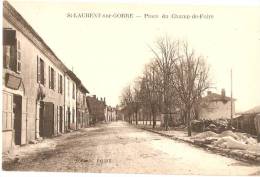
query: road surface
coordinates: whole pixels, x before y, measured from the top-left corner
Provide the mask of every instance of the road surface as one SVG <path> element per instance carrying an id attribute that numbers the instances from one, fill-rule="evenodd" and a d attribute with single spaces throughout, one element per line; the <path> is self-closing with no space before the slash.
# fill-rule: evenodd
<path id="1" fill-rule="evenodd" d="M 171 174 L 180 175 L 260 175 L 260 166 L 249 164 L 208 152 L 202 149 L 197 148 L 185 143 L 175 141 L 134 127 L 124 122 L 119 121 L 114 123 L 96 125 L 96 127 L 88 128 L 47 140 L 47 146 L 41 147 L 45 143 L 33 145 L 31 150 L 27 148 L 26 152 L 17 155 L 17 160 L 14 162 L 9 162 L 3 163 L 3 170 L 20 171 L 52 171 L 75 172 L 121 173 Z M 32 148 L 39 146 L 39 149 Z"/>

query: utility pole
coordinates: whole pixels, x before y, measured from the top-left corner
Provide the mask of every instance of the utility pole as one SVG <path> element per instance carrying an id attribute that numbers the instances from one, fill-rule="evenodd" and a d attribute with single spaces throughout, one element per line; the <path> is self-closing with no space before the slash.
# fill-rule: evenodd
<path id="1" fill-rule="evenodd" d="M 231 71 L 231 124 L 232 126 L 233 112 L 233 97 L 232 84 L 232 68 Z"/>

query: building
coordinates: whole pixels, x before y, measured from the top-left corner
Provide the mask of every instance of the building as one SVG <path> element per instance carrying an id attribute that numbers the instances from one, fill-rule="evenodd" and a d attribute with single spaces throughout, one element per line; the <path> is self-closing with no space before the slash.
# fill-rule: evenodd
<path id="1" fill-rule="evenodd" d="M 110 106 L 106 106 L 105 111 L 105 121 L 107 122 L 116 121 L 117 117 L 117 112 L 116 108 L 114 108 Z"/>
<path id="2" fill-rule="evenodd" d="M 201 106 L 199 109 L 199 119 L 209 120 L 224 119 L 230 119 L 232 114 L 232 118 L 234 116 L 235 110 L 235 99 L 231 99 L 231 98 L 226 96 L 225 91 L 226 90 L 222 89 L 221 94 L 213 93 L 210 91 L 208 91 L 207 96 L 203 97 L 202 101 Z M 232 113 L 231 115 L 231 111 L 232 109 Z"/>
<path id="3" fill-rule="evenodd" d="M 105 111 L 106 107 L 105 98 L 103 101 L 102 97 L 99 101 L 98 98 L 97 99 L 96 95 L 92 95 L 94 96 L 87 96 L 86 101 L 87 99 L 87 105 L 89 109 L 90 121 L 91 119 L 90 124 L 95 124 L 97 122 L 105 121 Z"/>
<path id="4" fill-rule="evenodd" d="M 66 67 L 58 58 L 42 39 L 25 20 L 7 1 L 3 1 L 3 6 L 3 83 L 2 81 L 3 88 L 2 92 L 3 96 L 3 108 L 2 112 L 3 118 L 2 122 L 3 142 L 3 150 L 5 151 L 16 145 L 26 144 L 30 141 L 43 137 L 48 137 L 56 135 L 63 132 L 64 122 L 64 105 L 65 101 L 64 90 L 64 75 L 67 69 Z"/>
<path id="5" fill-rule="evenodd" d="M 88 126 L 89 124 L 89 113 L 87 105 L 86 94 L 87 93 L 89 93 L 89 91 L 85 88 L 83 84 L 81 82 L 81 84 L 77 86 L 77 97 L 76 102 L 77 118 L 77 122 L 76 120 L 77 125 L 77 129 L 84 128 Z"/>
<path id="6" fill-rule="evenodd" d="M 76 130 L 76 107 L 77 89 L 77 85 L 80 85 L 81 81 L 78 78 L 71 70 L 67 70 L 65 74 L 65 130 L 68 131 L 72 130 Z"/>
<path id="7" fill-rule="evenodd" d="M 260 141 L 260 106 L 257 106 L 253 108 L 244 112 L 237 113 L 235 118 L 233 118 L 231 123 L 234 128 L 238 131 L 251 134 L 253 135 L 257 135 L 259 143 Z"/>

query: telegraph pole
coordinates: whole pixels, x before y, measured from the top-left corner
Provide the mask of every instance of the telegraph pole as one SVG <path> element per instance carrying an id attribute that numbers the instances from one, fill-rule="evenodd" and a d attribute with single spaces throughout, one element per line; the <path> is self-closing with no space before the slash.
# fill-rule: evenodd
<path id="1" fill-rule="evenodd" d="M 231 71 L 231 124 L 232 126 L 233 112 L 233 97 L 232 84 L 232 68 Z"/>

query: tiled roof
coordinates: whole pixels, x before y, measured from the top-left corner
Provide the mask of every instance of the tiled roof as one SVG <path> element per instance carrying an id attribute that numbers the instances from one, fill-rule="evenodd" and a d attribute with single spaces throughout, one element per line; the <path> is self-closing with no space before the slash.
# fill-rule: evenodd
<path id="1" fill-rule="evenodd" d="M 259 114 L 260 112 L 260 105 L 258 106 L 257 106 L 244 112 L 241 113 L 243 114 Z"/>
<path id="2" fill-rule="evenodd" d="M 202 98 L 204 99 L 202 100 L 209 101 L 231 101 L 231 97 L 224 96 L 220 94 L 215 93 L 211 93 L 206 96 Z M 234 97 L 233 100 L 235 101 Z"/>

